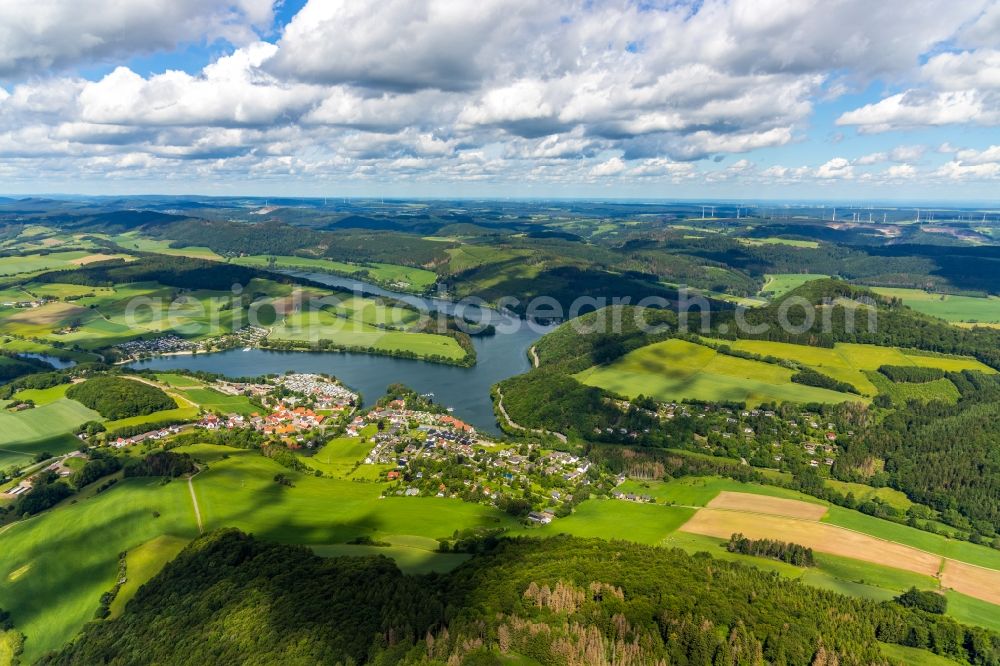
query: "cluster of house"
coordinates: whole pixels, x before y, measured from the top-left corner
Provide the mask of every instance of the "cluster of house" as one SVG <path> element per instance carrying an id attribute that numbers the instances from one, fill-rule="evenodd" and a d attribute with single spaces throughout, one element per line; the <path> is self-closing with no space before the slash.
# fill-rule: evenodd
<path id="1" fill-rule="evenodd" d="M 564 480 L 572 482 L 582 477 L 590 468 L 592 463 L 588 459 L 580 457 L 564 452 L 558 451 L 554 451 L 541 458 L 538 464 L 542 466 L 543 472 L 548 475 L 561 474 Z"/>
<path id="2" fill-rule="evenodd" d="M 653 503 L 656 501 L 653 497 L 646 495 L 639 495 L 632 493 L 625 493 L 615 489 L 612 493 L 612 497 L 616 499 L 641 503 Z"/>
<path id="3" fill-rule="evenodd" d="M 172 334 L 150 339 L 133 340 L 116 345 L 116 349 L 120 350 L 124 355 L 132 357 L 141 355 L 185 352 L 194 350 L 197 346 L 189 341 Z"/>
<path id="4" fill-rule="evenodd" d="M 249 418 L 239 414 L 232 414 L 222 417 L 212 414 L 207 414 L 198 422 L 198 426 L 209 430 L 242 428 L 249 427 L 264 433 L 282 436 L 308 431 L 321 426 L 327 417 L 305 407 L 291 407 L 281 404 L 270 413 L 265 415 L 254 412 Z"/>
<path id="5" fill-rule="evenodd" d="M 392 435 L 407 430 L 410 423 L 440 428 L 446 432 L 455 433 L 460 433 L 471 442 L 479 440 L 474 427 L 449 414 L 440 414 L 408 409 L 404 400 L 398 399 L 392 401 L 382 408 L 372 410 L 365 415 L 357 417 L 348 425 L 346 435 L 356 437 L 364 426 L 371 423 L 381 422 L 387 425 L 387 432 Z"/>
<path id="6" fill-rule="evenodd" d="M 47 466 L 42 471 L 49 471 L 54 473 L 63 478 L 70 476 L 74 471 L 64 463 L 67 459 L 77 457 L 84 457 L 84 454 L 79 451 L 75 451 L 61 458 Z M 22 480 L 16 485 L 6 490 L 3 494 L 11 498 L 15 498 L 31 490 L 33 486 L 34 478 L 37 473 Z"/>
<path id="7" fill-rule="evenodd" d="M 291 391 L 312 398 L 316 409 L 340 412 L 350 409 L 357 405 L 359 396 L 342 385 L 321 375 L 301 373 L 283 375 L 277 382 Z M 297 402 L 292 398 L 291 403 Z"/>
<path id="8" fill-rule="evenodd" d="M 165 438 L 170 435 L 179 433 L 183 427 L 178 425 L 173 425 L 168 427 L 153 430 L 130 437 L 119 437 L 113 441 L 109 442 L 109 445 L 115 448 L 123 448 L 137 444 L 146 441 L 153 441 Z M 84 439 L 85 435 L 79 433 L 78 438 Z"/>
<path id="9" fill-rule="evenodd" d="M 36 308 L 54 301 L 55 299 L 45 297 L 26 301 L 10 301 L 1 303 L 4 307 L 23 308 Z"/>
<path id="10" fill-rule="evenodd" d="M 198 426 L 210 430 L 223 429 L 252 428 L 266 434 L 289 438 L 290 445 L 302 440 L 301 436 L 293 441 L 290 436 L 322 427 L 330 417 L 322 412 L 329 412 L 333 415 L 353 411 L 359 400 L 359 396 L 334 380 L 318 374 L 297 373 L 282 376 L 273 383 L 256 383 L 217 381 L 213 385 L 218 391 L 231 395 L 249 395 L 263 397 L 270 395 L 279 385 L 294 393 L 272 402 L 273 407 L 268 414 L 253 413 L 248 417 L 238 414 L 230 414 L 222 417 L 209 413 L 199 421 Z M 309 407 L 298 404 L 307 400 L 313 406 Z"/>

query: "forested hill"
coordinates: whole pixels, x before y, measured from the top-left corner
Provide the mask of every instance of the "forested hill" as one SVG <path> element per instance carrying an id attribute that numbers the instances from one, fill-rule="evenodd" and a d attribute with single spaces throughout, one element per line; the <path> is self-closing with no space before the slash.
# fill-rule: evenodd
<path id="1" fill-rule="evenodd" d="M 886 664 L 877 641 L 904 643 L 977 664 L 1000 664 L 1000 635 L 960 625 L 949 618 L 886 603 L 849 598 L 779 578 L 776 574 L 696 555 L 628 543 L 560 537 L 544 540 L 503 540 L 448 575 L 403 576 L 389 559 L 378 557 L 321 559 L 304 548 L 258 541 L 235 530 L 222 530 L 198 538 L 136 595 L 119 618 L 90 623 L 76 642 L 40 661 L 44 664 L 349 664 L 503 664 L 523 656 L 543 664 L 687 664 L 691 666 L 722 664 Z"/>

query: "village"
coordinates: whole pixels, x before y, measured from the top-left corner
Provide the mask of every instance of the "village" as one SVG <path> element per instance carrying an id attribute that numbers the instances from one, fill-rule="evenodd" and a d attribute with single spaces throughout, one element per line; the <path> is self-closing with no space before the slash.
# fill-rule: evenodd
<path id="1" fill-rule="evenodd" d="M 740 408 L 714 404 L 664 402 L 655 404 L 655 409 L 624 400 L 615 400 L 614 404 L 622 411 L 636 410 L 658 421 L 666 431 L 689 434 L 683 448 L 692 448 L 711 455 L 736 459 L 747 465 L 789 471 L 803 465 L 818 469 L 829 468 L 835 464 L 839 449 L 855 435 L 850 426 L 811 411 L 802 411 L 789 403 L 780 407 Z M 649 434 L 649 428 L 642 432 L 621 429 L 618 433 L 608 428 L 607 433 L 638 440 Z"/>
<path id="2" fill-rule="evenodd" d="M 199 340 L 190 340 L 171 334 L 150 338 L 132 340 L 118 344 L 114 348 L 122 357 L 122 362 L 166 354 L 180 354 L 213 351 L 238 347 L 250 350 L 268 336 L 268 329 L 256 326 L 248 325 L 232 332 Z"/>

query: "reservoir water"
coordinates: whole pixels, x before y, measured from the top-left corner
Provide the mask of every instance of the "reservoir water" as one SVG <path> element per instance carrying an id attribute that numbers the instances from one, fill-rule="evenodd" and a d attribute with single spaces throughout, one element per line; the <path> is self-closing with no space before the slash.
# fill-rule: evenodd
<path id="1" fill-rule="evenodd" d="M 489 394 L 492 385 L 503 379 L 530 370 L 527 348 L 553 327 L 526 321 L 486 308 L 458 307 L 458 313 L 471 318 L 481 315 L 498 329 L 497 335 L 472 338 L 477 354 L 477 364 L 469 369 L 414 360 L 355 353 L 305 352 L 285 352 L 235 349 L 222 352 L 192 355 L 162 356 L 134 363 L 132 367 L 159 370 L 185 369 L 212 372 L 232 377 L 249 376 L 290 371 L 327 373 L 335 376 L 354 390 L 360 392 L 367 403 L 372 404 L 391 383 L 402 383 L 421 393 L 433 393 L 437 403 L 453 408 L 456 416 L 487 432 L 499 433 Z M 446 300 L 420 297 L 386 290 L 357 280 L 319 273 L 288 272 L 293 275 L 334 286 L 346 287 L 364 294 L 386 296 L 404 301 L 424 310 L 435 310 L 455 314 L 457 304 Z"/>

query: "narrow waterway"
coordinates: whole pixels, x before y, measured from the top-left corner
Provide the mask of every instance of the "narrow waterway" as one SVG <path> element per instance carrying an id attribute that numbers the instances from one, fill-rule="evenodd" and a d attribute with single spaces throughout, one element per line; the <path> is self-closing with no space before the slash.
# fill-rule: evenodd
<path id="1" fill-rule="evenodd" d="M 498 432 L 489 392 L 492 385 L 505 378 L 528 371 L 531 367 L 527 351 L 532 344 L 553 327 L 525 321 L 490 309 L 470 307 L 456 308 L 456 304 L 448 301 L 393 292 L 365 282 L 319 273 L 294 272 L 289 274 L 335 286 L 346 287 L 364 294 L 386 296 L 404 301 L 425 311 L 433 310 L 462 315 L 475 321 L 481 315 L 498 329 L 496 335 L 472 338 L 477 354 L 477 365 L 469 369 L 413 360 L 354 353 L 280 352 L 255 349 L 245 351 L 238 349 L 208 354 L 165 356 L 135 363 L 133 367 L 159 370 L 186 369 L 212 372 L 234 377 L 287 372 L 321 372 L 333 375 L 364 396 L 369 403 L 381 395 L 390 383 L 403 383 L 422 393 L 433 393 L 437 402 L 454 409 L 456 416 L 487 432 Z"/>

